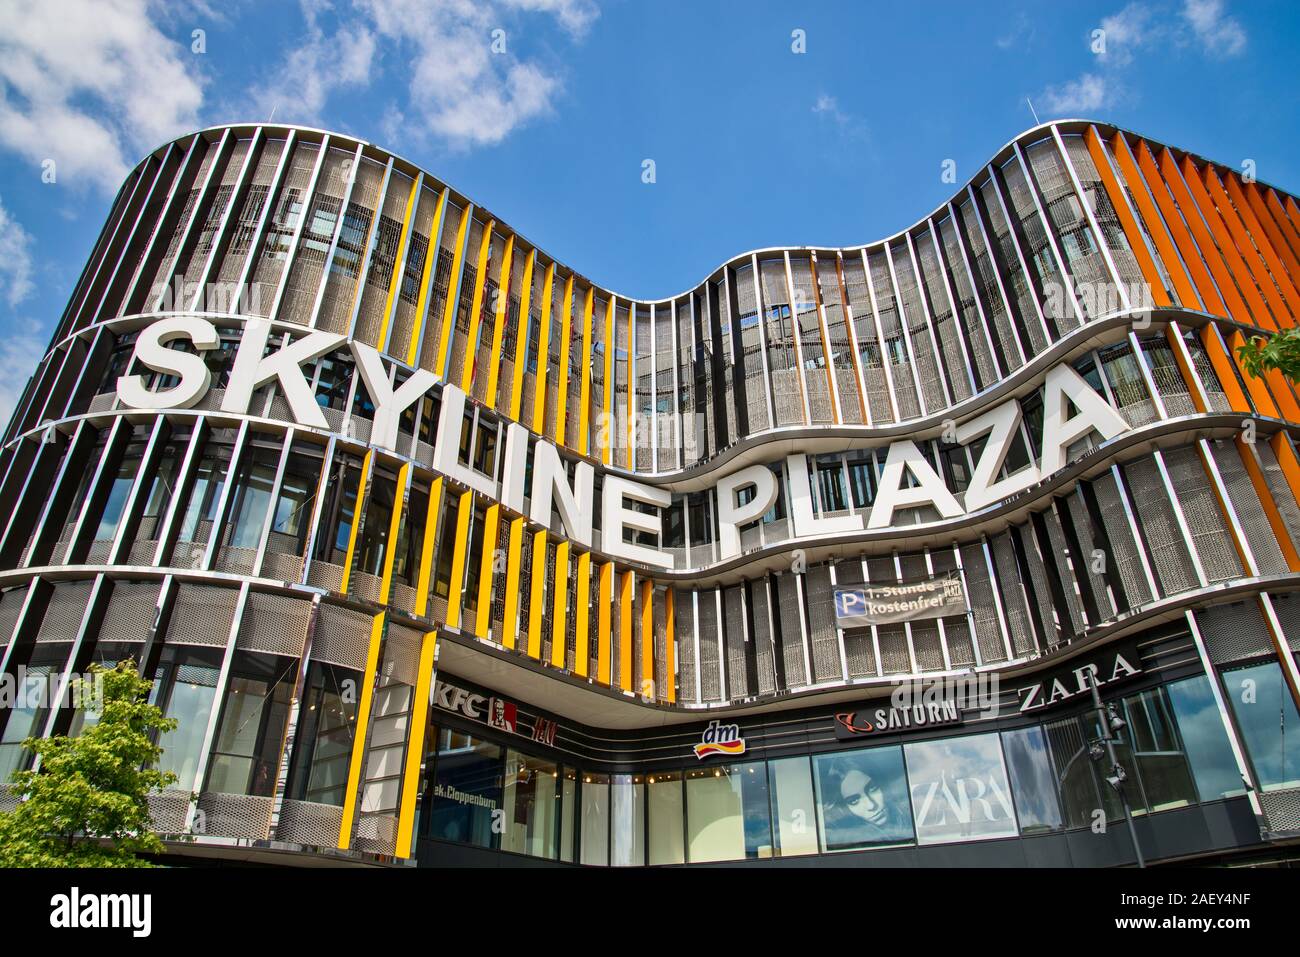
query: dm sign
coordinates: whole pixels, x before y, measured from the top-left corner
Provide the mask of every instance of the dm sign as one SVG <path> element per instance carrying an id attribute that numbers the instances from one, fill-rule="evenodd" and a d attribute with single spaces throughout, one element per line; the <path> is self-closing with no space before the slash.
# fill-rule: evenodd
<path id="1" fill-rule="evenodd" d="M 840 629 L 857 628 L 966 614 L 966 602 L 960 577 L 954 574 L 917 582 L 900 584 L 864 584 L 836 588 L 834 592 L 836 623 Z"/>

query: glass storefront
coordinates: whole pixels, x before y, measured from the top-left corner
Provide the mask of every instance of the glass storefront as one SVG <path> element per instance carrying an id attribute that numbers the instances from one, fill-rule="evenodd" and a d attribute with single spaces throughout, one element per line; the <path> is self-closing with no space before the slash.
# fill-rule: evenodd
<path id="1" fill-rule="evenodd" d="M 449 728 L 437 728 L 422 831 L 426 837 L 555 860 L 602 866 L 667 865 L 735 861 L 1031 836 L 1123 819 L 1122 804 L 1106 778 L 1096 714 L 1087 709 L 1035 725 L 765 760 L 703 761 L 651 773 L 601 773 L 567 765 Z M 1245 791 L 1207 677 L 1195 676 L 1112 700 L 1123 723 L 1116 751 L 1129 774 L 1125 792 L 1135 815 L 1155 813 L 1241 795 Z M 1295 722 L 1275 663 L 1231 672 L 1226 685 L 1250 690 L 1261 718 L 1245 735 L 1265 787 L 1276 788 L 1295 778 L 1296 752 L 1279 748 L 1275 721 Z"/>

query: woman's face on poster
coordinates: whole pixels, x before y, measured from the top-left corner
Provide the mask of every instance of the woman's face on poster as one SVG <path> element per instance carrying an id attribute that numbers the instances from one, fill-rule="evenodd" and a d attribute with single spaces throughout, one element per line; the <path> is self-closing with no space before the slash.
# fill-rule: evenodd
<path id="1" fill-rule="evenodd" d="M 845 774 L 841 781 L 840 791 L 841 797 L 851 814 L 877 827 L 885 827 L 889 820 L 889 813 L 882 788 L 867 773 L 854 769 Z"/>

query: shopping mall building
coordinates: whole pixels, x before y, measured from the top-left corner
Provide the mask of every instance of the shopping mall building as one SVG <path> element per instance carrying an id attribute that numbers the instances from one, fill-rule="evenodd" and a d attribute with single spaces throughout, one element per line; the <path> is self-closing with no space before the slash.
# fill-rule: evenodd
<path id="1" fill-rule="evenodd" d="M 1102 123 L 1063 120 L 1014 138 L 944 204 L 893 236 L 864 246 L 772 248 L 737 255 L 676 296 L 630 300 L 553 260 L 486 209 L 402 158 L 345 135 L 268 124 L 211 128 L 159 147 L 130 173 L 7 430 L 0 455 L 0 677 L 17 685 L 132 657 L 153 680 L 155 700 L 180 726 L 164 735 L 161 764 L 178 778 L 151 806 L 173 859 L 342 864 L 1120 865 L 1145 862 L 1270 863 L 1300 855 L 1300 394 L 1282 375 L 1248 376 L 1234 353 L 1248 338 L 1300 320 L 1300 209 L 1295 198 L 1226 166 Z M 0 709 L 0 775 L 31 764 L 24 737 L 74 732 L 93 717 L 56 698 Z"/>

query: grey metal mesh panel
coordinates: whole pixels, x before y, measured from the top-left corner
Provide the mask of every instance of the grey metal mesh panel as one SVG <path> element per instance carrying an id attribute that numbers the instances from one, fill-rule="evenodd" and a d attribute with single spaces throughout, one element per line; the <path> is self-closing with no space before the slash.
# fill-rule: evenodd
<path id="1" fill-rule="evenodd" d="M 228 640 L 238 598 L 237 589 L 183 583 L 178 589 L 166 638 L 167 643 L 224 646 Z"/>
<path id="2" fill-rule="evenodd" d="M 997 580 L 1014 653 L 1018 656 L 1033 653 L 1036 648 L 1034 632 L 1030 623 L 1028 603 L 1009 534 L 1004 532 L 988 540 L 996 566 Z"/>
<path id="3" fill-rule="evenodd" d="M 347 180 L 347 165 L 354 159 L 350 152 L 332 148 L 324 159 L 290 270 L 284 282 L 284 290 L 277 318 L 302 325 L 309 325 L 326 259 L 333 238 L 334 226 L 340 214 Z"/>
<path id="4" fill-rule="evenodd" d="M 1004 287 L 1013 309 L 1019 313 L 1022 328 L 1027 337 L 1026 351 L 1030 356 L 1040 354 L 1046 349 L 1047 341 L 1038 314 L 1036 298 L 1025 273 L 1020 264 L 1013 234 L 1003 212 L 995 182 L 991 178 L 979 189 L 984 199 L 987 216 L 985 224 L 991 242 L 1001 250 L 1002 260 L 1007 265 L 1007 273 L 1004 277 Z"/>
<path id="5" fill-rule="evenodd" d="M 1271 444 L 1258 441 L 1254 446 L 1267 485 L 1293 545 L 1300 550 L 1300 506 L 1282 470 Z"/>
<path id="6" fill-rule="evenodd" d="M 27 590 L 26 586 L 7 589 L 0 598 L 0 650 L 7 644 L 12 638 Z"/>
<path id="7" fill-rule="evenodd" d="M 361 817 L 357 823 L 357 831 L 353 846 L 358 850 L 372 854 L 391 855 L 395 851 L 398 821 L 395 816 L 386 814 L 375 814 Z"/>
<path id="8" fill-rule="evenodd" d="M 401 241 L 406 206 L 411 195 L 412 179 L 394 168 L 390 177 L 382 208 L 372 233 L 370 260 L 361 294 L 353 337 L 371 345 L 383 348 L 378 338 L 385 319 L 384 311 L 388 301 L 388 294 L 396 271 L 401 264 L 396 259 Z"/>
<path id="9" fill-rule="evenodd" d="M 1149 560 L 1165 595 L 1199 587 L 1187 544 L 1178 526 L 1173 507 L 1153 458 L 1149 457 L 1126 464 L 1123 470 L 1137 522 L 1144 535 L 1149 552 Z"/>
<path id="10" fill-rule="evenodd" d="M 960 340 L 955 318 L 946 287 L 939 271 L 939 260 L 929 231 L 924 231 L 913 237 L 925 295 L 935 333 L 947 372 L 947 379 L 954 401 L 960 402 L 972 394 L 966 367 L 968 363 Z"/>
<path id="11" fill-rule="evenodd" d="M 993 360 L 993 354 L 985 330 L 974 288 L 970 281 L 957 230 L 950 218 L 945 218 L 935 226 L 943 245 L 943 254 L 947 261 L 947 268 L 956 301 L 955 305 L 962 322 L 967 346 L 974 359 L 977 382 L 986 386 L 995 381 L 997 377 Z"/>
<path id="12" fill-rule="evenodd" d="M 875 676 L 877 674 L 875 658 L 875 650 L 870 627 L 861 629 L 848 629 L 844 631 L 844 646 L 850 677 L 854 678 Z"/>
<path id="13" fill-rule="evenodd" d="M 188 810 L 190 797 L 188 793 L 179 790 L 170 789 L 149 794 L 147 799 L 149 810 L 155 831 L 162 834 L 177 834 L 183 831 Z M 337 842 L 337 831 L 334 840 Z"/>
<path id="14" fill-rule="evenodd" d="M 766 581 L 761 579 L 754 581 L 751 591 L 753 598 L 752 612 L 754 624 L 754 633 L 752 637 L 756 654 L 758 685 L 758 693 L 768 694 L 775 690 L 774 650 L 769 619 L 769 605 Z"/>
<path id="15" fill-rule="evenodd" d="M 718 634 L 716 601 L 717 595 L 716 590 L 706 590 L 699 593 L 698 621 L 700 654 L 701 688 L 703 701 L 721 701 L 720 668 L 718 657 Z"/>
<path id="16" fill-rule="evenodd" d="M 1006 660 L 1007 656 L 999 623 L 999 617 L 992 583 L 982 547 L 977 543 L 961 547 L 961 559 L 968 593 L 967 598 L 972 610 L 976 635 L 982 661 L 988 663 Z"/>
<path id="17" fill-rule="evenodd" d="M 1075 568 L 1087 576 L 1103 619 L 1115 617 L 1116 608 L 1108 588 L 1108 583 L 1104 575 L 1097 570 L 1096 553 L 1100 548 L 1100 544 L 1093 536 L 1092 526 L 1084 503 L 1078 494 L 1072 494 L 1063 500 L 1058 500 L 1058 507 L 1064 508 L 1073 526 L 1081 550 L 1082 570 Z M 1101 555 L 1102 561 L 1107 560 L 1107 556 Z"/>
<path id="18" fill-rule="evenodd" d="M 1114 553 L 1109 559 L 1116 562 L 1122 584 L 1131 604 L 1136 606 L 1150 602 L 1152 597 L 1137 548 L 1113 474 L 1108 472 L 1096 478 L 1093 485 L 1106 534 Z"/>
<path id="19" fill-rule="evenodd" d="M 1062 335 L 1079 326 L 1079 320 L 1069 301 L 1067 287 L 1059 270 L 1058 262 L 1041 218 L 1030 187 L 1018 158 L 1013 157 L 1002 166 L 1009 204 L 1020 224 L 1024 239 L 1022 250 L 1028 263 L 1042 275 L 1041 282 L 1044 294 L 1042 308 L 1048 320 L 1049 332 L 1053 325 Z"/>
<path id="20" fill-rule="evenodd" d="M 921 301 L 915 270 L 909 250 L 901 243 L 890 248 L 900 298 L 916 361 L 917 373 L 927 414 L 933 414 L 946 406 L 942 377 L 926 312 Z"/>
<path id="21" fill-rule="evenodd" d="M 1081 306 L 1093 316 L 1107 312 L 1105 308 L 1088 308 L 1088 299 L 1104 303 L 1108 297 L 1104 293 L 1114 286 L 1103 257 L 1080 205 L 1082 198 L 1072 202 L 1066 197 L 1074 197 L 1074 190 L 1067 171 L 1053 141 L 1046 139 L 1031 146 L 1025 151 L 1043 195 L 1044 206 L 1061 239 L 1061 246 L 1068 261 L 1067 268 L 1073 276 L 1077 286 L 1081 284 L 1095 291 L 1092 297 L 1082 297 Z"/>
<path id="22" fill-rule="evenodd" d="M 693 592 L 685 588 L 676 588 L 671 592 L 674 605 L 674 637 L 676 644 L 675 660 L 678 668 L 677 702 L 683 704 L 696 702 L 695 620 Z"/>
<path id="23" fill-rule="evenodd" d="M 1103 235 L 1102 239 L 1110 251 L 1112 260 L 1121 281 L 1131 290 L 1145 287 L 1145 281 L 1107 192 L 1102 183 L 1083 137 L 1077 133 L 1062 136 L 1068 156 Z"/>
<path id="24" fill-rule="evenodd" d="M 336 846 L 342 821 L 343 807 L 302 801 L 286 800 L 282 804 L 279 819 L 274 837 L 278 841 L 318 847 L 332 848 Z"/>
<path id="25" fill-rule="evenodd" d="M 1178 366 L 1172 347 L 1164 338 L 1144 340 L 1141 345 L 1146 356 L 1157 391 L 1160 395 L 1169 417 L 1175 417 L 1196 414 L 1196 409 L 1185 380 Z"/>
<path id="26" fill-rule="evenodd" d="M 819 313 L 816 307 L 816 292 L 809 259 L 799 256 L 791 256 L 791 272 L 796 292 L 797 320 L 810 413 L 812 423 L 831 423 L 834 419 L 828 372 L 830 366 L 823 341 Z"/>
<path id="27" fill-rule="evenodd" d="M 1224 412 L 1231 411 L 1231 405 L 1202 342 L 1194 333 L 1186 332 L 1183 337 L 1194 367 L 1207 396 L 1210 412 Z"/>
<path id="28" fill-rule="evenodd" d="M 301 656 L 310 619 L 311 601 L 273 593 L 253 592 L 248 597 L 236 646 L 241 649 L 292 657 Z"/>
<path id="29" fill-rule="evenodd" d="M 1209 443 L 1228 495 L 1261 575 L 1287 574 L 1289 568 L 1252 482 L 1236 447 L 1231 439 L 1217 439 Z"/>
<path id="30" fill-rule="evenodd" d="M 143 642 L 147 637 L 155 619 L 156 608 L 161 586 L 159 582 L 121 582 L 114 585 L 99 632 L 98 640 L 119 642 L 128 641 Z"/>
<path id="31" fill-rule="evenodd" d="M 92 581 L 66 582 L 55 585 L 42 622 L 35 639 L 37 643 L 75 640 L 80 627 L 92 586 Z"/>
<path id="32" fill-rule="evenodd" d="M 343 572 L 342 566 L 319 560 L 313 560 L 308 571 L 307 584 L 312 586 L 326 589 L 333 592 L 341 592 Z"/>
<path id="33" fill-rule="evenodd" d="M 745 379 L 745 394 L 747 403 L 749 428 L 751 434 L 771 427 L 766 403 L 767 387 L 764 381 L 762 346 L 759 323 L 747 324 L 743 318 L 756 313 L 758 308 L 753 270 L 747 265 L 735 271 L 731 294 L 741 317 L 741 342 L 735 344 L 736 364 L 740 366 Z"/>
<path id="34" fill-rule="evenodd" d="M 835 625 L 829 568 L 825 564 L 808 569 L 804 579 L 804 588 L 807 605 L 808 629 L 814 681 L 819 682 L 841 678 L 842 674 L 838 642 Z"/>
<path id="35" fill-rule="evenodd" d="M 1211 660 L 1216 664 L 1225 664 L 1237 660 L 1270 653 L 1274 650 L 1262 612 L 1256 600 L 1252 598 L 1243 601 L 1215 606 L 1195 611 L 1195 617 Z"/>
<path id="36" fill-rule="evenodd" d="M 268 202 L 268 191 L 285 144 L 285 140 L 270 140 L 266 144 L 260 156 L 239 212 L 231 219 L 231 240 L 216 275 L 219 282 L 233 282 L 239 278 L 256 233 L 257 223 Z M 218 311 L 229 311 L 227 306 Z"/>
<path id="37" fill-rule="evenodd" d="M 860 253 L 845 255 L 843 262 L 845 290 L 858 351 L 861 370 L 865 385 L 868 411 L 872 422 L 878 424 L 892 422 L 894 418 L 883 367 L 882 350 L 874 320 L 874 313 Z"/>
<path id="38" fill-rule="evenodd" d="M 1289 646 L 1294 653 L 1300 653 L 1300 593 L 1292 592 L 1283 594 L 1274 594 L 1270 596 L 1276 614 Z"/>
<path id="39" fill-rule="evenodd" d="M 364 670 L 374 616 L 352 609 L 321 603 L 313 640 L 312 659 L 345 667 L 359 672 Z"/>
<path id="40" fill-rule="evenodd" d="M 991 334 L 997 337 L 1004 360 L 1004 373 L 1013 371 L 1022 365 L 1019 353 L 1018 340 L 1006 310 L 996 272 L 982 234 L 978 212 L 967 198 L 959 207 L 970 269 L 987 309 L 987 324 Z"/>
<path id="41" fill-rule="evenodd" d="M 271 797 L 232 794 L 215 792 L 205 792 L 199 796 L 198 809 L 203 815 L 201 831 L 196 820 L 195 832 L 203 835 L 260 840 L 266 839 L 269 834 L 269 823 L 274 801 Z"/>
<path id="42" fill-rule="evenodd" d="M 945 638 L 948 646 L 951 665 L 955 667 L 972 666 L 975 661 L 968 621 L 964 618 L 947 617 L 943 619 Z"/>
<path id="43" fill-rule="evenodd" d="M 1293 832 L 1300 829 L 1300 789 L 1293 788 L 1260 792 L 1259 798 L 1271 831 L 1282 832 Z"/>
<path id="44" fill-rule="evenodd" d="M 186 196 L 181 214 L 176 220 L 166 249 L 151 283 L 151 288 L 169 282 L 175 270 L 175 260 L 191 216 L 200 194 L 208 171 L 220 150 L 220 138 L 208 142 L 200 168 Z"/>
<path id="45" fill-rule="evenodd" d="M 654 688 L 656 700 L 666 701 L 669 684 L 672 678 L 667 671 L 666 636 L 666 603 L 669 598 L 668 592 L 661 590 L 655 590 L 652 603 L 653 633 Z"/>
<path id="46" fill-rule="evenodd" d="M 250 274 L 251 282 L 249 301 L 244 311 L 264 317 L 269 314 L 287 257 L 287 251 L 294 230 L 302 214 L 300 206 L 305 202 L 304 194 L 319 152 L 319 144 L 300 143 L 296 147 L 284 174 L 284 182 L 274 202 L 256 264 Z"/>
<path id="47" fill-rule="evenodd" d="M 1114 400 L 1124 418 L 1134 428 L 1153 422 L 1159 417 L 1130 345 L 1126 342 L 1100 352 L 1104 374 L 1114 394 Z"/>
<path id="48" fill-rule="evenodd" d="M 422 646 L 422 636 L 420 632 L 408 626 L 390 623 L 384 649 L 382 673 L 387 680 L 414 687 L 419 682 L 419 663 Z"/>
<path id="49" fill-rule="evenodd" d="M 1217 582 L 1239 577 L 1243 572 L 1240 559 L 1233 544 L 1233 539 L 1200 455 L 1194 447 L 1167 450 L 1162 453 L 1171 482 L 1176 491 L 1199 558 L 1208 581 Z"/>
<path id="50" fill-rule="evenodd" d="M 332 260 L 327 265 L 325 283 L 314 327 L 322 330 L 346 334 L 349 330 L 360 277 L 368 265 L 378 194 L 383 182 L 384 166 L 363 157 L 346 207 L 345 219 Z"/>
<path id="51" fill-rule="evenodd" d="M 831 355 L 829 359 L 835 371 L 835 385 L 840 397 L 840 417 L 847 423 L 862 423 L 862 400 L 858 393 L 858 374 L 854 367 L 853 344 L 849 337 L 848 319 L 840 293 L 840 278 L 836 271 L 835 256 L 821 258 L 816 265 L 816 284 L 820 293 Z"/>
<path id="52" fill-rule="evenodd" d="M 906 632 L 903 625 L 881 625 L 877 629 L 881 660 L 881 670 L 883 674 L 909 674 L 913 672 L 910 655 L 908 649 Z"/>
<path id="53" fill-rule="evenodd" d="M 302 578 L 303 560 L 301 556 L 279 552 L 267 552 L 264 556 L 260 577 L 293 583 L 297 583 Z M 394 585 L 399 589 L 404 586 Z"/>
<path id="54" fill-rule="evenodd" d="M 799 599 L 797 579 L 793 573 L 784 572 L 776 575 L 776 598 L 781 630 L 781 650 L 787 686 L 794 687 L 809 683 L 804 661 L 801 619 L 802 603 Z"/>
<path id="55" fill-rule="evenodd" d="M 724 646 L 727 658 L 728 697 L 733 700 L 748 694 L 745 658 L 747 637 L 745 628 L 742 598 L 742 590 L 738 585 L 723 590 L 724 610 Z"/>
<path id="56" fill-rule="evenodd" d="M 921 671 L 937 671 L 944 670 L 945 666 L 937 622 L 933 620 L 913 622 L 911 626 L 912 643 L 918 666 Z"/>
<path id="57" fill-rule="evenodd" d="M 894 394 L 901 419 L 914 418 L 922 414 L 914 380 L 912 361 L 907 350 L 889 268 L 883 249 L 868 254 L 871 281 L 874 291 L 881 334 L 884 338 L 885 361 L 889 362 Z"/>
<path id="58" fill-rule="evenodd" d="M 1048 574 L 1055 574 L 1058 578 L 1065 597 L 1072 630 L 1075 634 L 1081 634 L 1085 626 L 1082 606 L 1077 579 L 1083 572 L 1077 567 L 1078 557 L 1067 554 L 1067 543 L 1058 515 L 1054 510 L 1048 509 L 1043 513 L 1044 523 L 1048 532 L 1051 555 L 1044 557 L 1049 559 Z"/>

